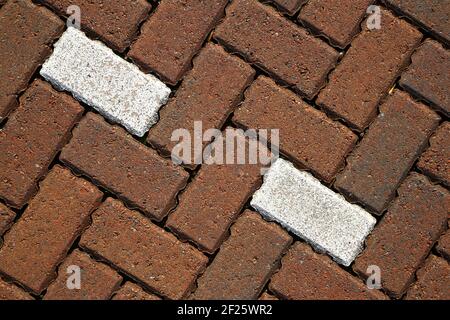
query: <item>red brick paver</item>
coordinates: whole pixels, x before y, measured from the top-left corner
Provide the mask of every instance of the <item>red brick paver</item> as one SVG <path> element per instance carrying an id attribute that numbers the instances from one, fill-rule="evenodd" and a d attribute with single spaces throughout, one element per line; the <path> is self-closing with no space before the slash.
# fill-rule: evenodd
<path id="1" fill-rule="evenodd" d="M 144 213 L 157 220 L 161 220 L 176 203 L 176 194 L 183 188 L 189 175 L 183 170 L 176 167 L 171 161 L 162 159 L 155 151 L 135 140 L 120 127 L 110 125 L 100 116 L 89 112 L 74 130 L 72 140 L 62 151 L 60 158 L 63 162 L 75 168 L 109 190 L 116 194 L 131 206 L 141 209 Z"/>
<path id="2" fill-rule="evenodd" d="M 145 68 L 154 71 L 170 84 L 176 84 L 190 67 L 192 58 L 201 47 L 203 42 L 211 30 L 218 22 L 224 13 L 224 8 L 229 0 L 165 0 L 161 2 L 156 11 L 144 25 L 141 30 L 141 34 L 136 42 L 132 45 L 129 56 L 139 64 Z"/>
<path id="3" fill-rule="evenodd" d="M 377 290 L 368 289 L 364 283 L 338 267 L 331 259 L 324 255 L 315 253 L 308 245 L 297 242 L 291 248 L 287 254 L 282 260 L 282 266 L 280 270 L 272 279 L 270 283 L 270 290 L 285 299 L 307 300 L 316 299 L 346 300 L 349 299 L 368 300 L 379 299 L 385 299 L 385 296 Z"/>
<path id="4" fill-rule="evenodd" d="M 335 175 L 344 165 L 344 158 L 352 149 L 358 137 L 342 124 L 332 121 L 323 113 L 311 107 L 297 96 L 288 90 L 280 87 L 267 77 L 260 76 L 245 93 L 245 100 L 234 115 L 233 120 L 237 124 L 246 128 L 261 129 L 280 129 L 280 151 L 292 158 L 302 166 L 311 170 L 327 182 L 331 181 Z"/>
<path id="5" fill-rule="evenodd" d="M 151 6 L 146 0 L 124 0 L 118 1 L 94 0 L 44 0 L 42 1 L 56 10 L 60 15 L 67 16 L 67 8 L 72 5 L 76 5 L 80 8 L 81 22 L 81 26 L 91 32 L 98 36 L 113 48 L 121 52 L 125 50 L 129 45 L 138 31 L 138 27 L 142 21 L 146 18 Z"/>
<path id="6" fill-rule="evenodd" d="M 114 291 L 117 290 L 123 278 L 115 271 L 109 267 L 101 263 L 95 261 L 86 254 L 76 249 L 66 258 L 64 262 L 59 268 L 58 273 L 58 278 L 49 287 L 44 297 L 45 300 L 105 300 L 109 299 Z M 67 283 L 68 279 L 73 273 L 71 268 L 76 267 L 80 268 L 80 289 L 68 288 Z"/>
<path id="7" fill-rule="evenodd" d="M 13 207 L 21 208 L 37 190 L 37 182 L 46 172 L 49 165 L 58 152 L 69 139 L 71 129 L 81 117 L 83 109 L 76 101 L 64 94 L 56 91 L 48 84 L 40 80 L 36 80 L 20 99 L 20 105 L 10 117 L 4 128 L 0 132 L 0 179 L 0 197 Z"/>
<path id="8" fill-rule="evenodd" d="M 130 282 L 126 282 L 116 293 L 113 297 L 112 300 L 161 300 L 159 297 L 149 293 L 145 292 L 142 288 L 135 284 Z"/>
<path id="9" fill-rule="evenodd" d="M 215 38 L 229 48 L 242 54 L 246 59 L 260 67 L 279 79 L 291 86 L 300 93 L 310 99 L 315 95 L 324 84 L 328 73 L 334 66 L 339 54 L 332 48 L 323 42 L 311 36 L 303 29 L 293 24 L 282 17 L 273 9 L 254 0 L 235 0 L 226 10 L 227 14 L 222 24 L 217 27 L 214 33 Z"/>
<path id="10" fill-rule="evenodd" d="M 428 141 L 428 138 L 438 125 L 439 117 L 427 107 L 419 103 L 414 102 L 405 92 L 395 91 L 380 108 L 380 114 L 371 126 L 356 149 L 347 159 L 347 166 L 342 173 L 338 175 L 335 185 L 338 189 L 367 206 L 377 213 L 381 214 L 395 194 L 396 189 L 408 172 Z"/>
<path id="11" fill-rule="evenodd" d="M 71 174 L 69 170 L 56 165 L 40 185 L 40 189 L 38 193 L 30 203 L 25 212 L 4 237 L 4 244 L 0 251 L 0 271 L 13 278 L 37 294 L 41 293 L 56 276 L 57 265 L 62 261 L 74 241 L 81 233 L 88 224 L 91 211 L 101 201 L 102 193 L 88 182 Z"/>
<path id="12" fill-rule="evenodd" d="M 16 286 L 15 285 L 4 281 L 0 278 L 0 301 L 5 300 L 31 300 L 33 299 L 30 295 L 20 288 Z"/>
<path id="13" fill-rule="evenodd" d="M 437 251 L 444 257 L 448 260 L 450 261 L 450 229 L 448 229 L 446 233 L 440 237 L 437 247 Z"/>
<path id="14" fill-rule="evenodd" d="M 338 117 L 343 119 L 352 126 L 361 131 L 366 128 L 375 116 L 377 106 L 381 98 L 386 95 L 403 67 L 409 62 L 410 55 L 419 43 L 422 37 L 420 32 L 403 20 L 395 17 L 388 11 L 381 10 L 381 29 L 370 30 L 364 25 L 363 31 L 352 41 L 351 46 L 341 62 L 330 75 L 328 84 L 320 93 L 316 103 Z"/>
<path id="15" fill-rule="evenodd" d="M 11 0 L 0 9 L 0 116 L 0 120 L 4 118 L 17 104 L 17 95 L 26 88 L 29 81 L 38 67 L 51 52 L 50 45 L 63 31 L 63 22 L 55 15 L 46 9 L 32 4 L 30 0 Z"/>
<path id="16" fill-rule="evenodd" d="M 186 297 L 192 289 L 196 278 L 204 269 L 207 261 L 206 257 L 188 244 L 182 243 L 171 234 L 156 226 L 138 212 L 127 209 L 123 204 L 109 197 L 97 211 L 93 212 L 93 223 L 83 235 L 79 245 L 101 257 L 165 297 L 173 299 L 178 299 Z"/>
<path id="17" fill-rule="evenodd" d="M 256 213 L 246 210 L 231 228 L 231 236 L 223 245 L 212 263 L 198 281 L 198 287 L 192 298 L 205 300 L 210 299 L 256 299 L 274 271 L 282 254 L 292 242 L 292 238 L 277 225 L 266 222 Z"/>
<path id="18" fill-rule="evenodd" d="M 450 196 L 447 190 L 441 187 L 433 185 L 422 175 L 415 173 L 408 177 L 398 190 L 399 197 L 395 199 L 382 221 L 369 236 L 367 242 L 367 247 L 356 261 L 353 269 L 364 276 L 369 265 L 375 265 L 379 267 L 382 273 L 381 278 L 383 288 L 392 296 L 398 298 L 405 292 L 408 286 L 413 280 L 415 272 L 426 257 L 435 242 L 446 227 L 450 205 Z"/>
<path id="19" fill-rule="evenodd" d="M 289 14 L 290 15 L 294 15 L 298 10 L 301 6 L 303 4 L 309 0 L 268 0 L 274 3 L 283 11 Z M 266 0 L 259 0 L 262 2 L 268 1 Z"/>
<path id="20" fill-rule="evenodd" d="M 5 231 L 9 229 L 9 228 L 12 224 L 16 215 L 15 213 L 6 206 L 4 204 L 0 203 L 0 236 L 2 236 Z"/>

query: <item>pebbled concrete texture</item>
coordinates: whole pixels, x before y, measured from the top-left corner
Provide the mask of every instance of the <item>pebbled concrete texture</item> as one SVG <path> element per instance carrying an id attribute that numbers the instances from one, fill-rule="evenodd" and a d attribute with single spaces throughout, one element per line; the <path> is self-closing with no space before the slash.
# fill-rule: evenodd
<path id="1" fill-rule="evenodd" d="M 327 253 L 337 262 L 346 266 L 350 265 L 362 249 L 365 239 L 373 228 L 376 222 L 375 218 L 358 206 L 348 202 L 341 196 L 323 185 L 308 172 L 297 170 L 292 163 L 282 159 L 278 159 L 265 174 L 263 186 L 253 195 L 251 206 L 261 213 L 266 219 L 275 220 L 287 229 L 311 244 L 316 250 Z"/>
<path id="2" fill-rule="evenodd" d="M 99 41 L 90 40 L 82 31 L 69 27 L 54 46 L 54 52 L 42 67 L 40 74 L 58 88 L 72 93 L 75 98 L 91 106 L 108 119 L 122 125 L 132 134 L 141 137 L 158 121 L 158 112 L 161 106 L 166 103 L 170 94 L 170 89 L 162 82 L 152 75 L 143 73 L 134 65 L 124 60 Z"/>

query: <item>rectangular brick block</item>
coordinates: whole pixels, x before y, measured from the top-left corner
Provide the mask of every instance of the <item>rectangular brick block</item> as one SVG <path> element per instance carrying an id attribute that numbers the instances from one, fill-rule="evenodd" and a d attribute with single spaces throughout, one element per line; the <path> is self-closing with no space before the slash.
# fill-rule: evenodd
<path id="1" fill-rule="evenodd" d="M 394 201 L 380 223 L 368 238 L 366 248 L 354 265 L 354 270 L 365 277 L 368 266 L 375 265 L 381 269 L 381 280 L 383 288 L 392 296 L 398 298 L 405 292 L 409 284 L 413 281 L 415 272 L 426 257 L 434 244 L 446 227 L 450 205 L 450 197 L 448 191 L 439 186 L 433 185 L 424 176 L 414 173 L 405 180 L 398 190 L 399 196 Z"/>
<path id="2" fill-rule="evenodd" d="M 151 6 L 146 0 L 128 0 L 114 1 L 98 0 L 94 1 L 84 0 L 43 0 L 44 3 L 48 5 L 61 15 L 67 16 L 67 10 L 69 6 L 75 5 L 80 8 L 82 28 L 88 30 L 97 35 L 110 46 L 120 52 L 124 51 L 131 43 L 138 31 L 139 24 L 146 18 Z"/>
<path id="3" fill-rule="evenodd" d="M 58 265 L 64 258 L 75 240 L 89 223 L 89 218 L 91 211 L 101 201 L 102 193 L 87 181 L 72 175 L 70 171 L 59 166 L 55 166 L 41 183 L 39 192 L 31 201 L 25 212 L 4 237 L 4 244 L 0 251 L 0 271 L 6 274 L 30 289 L 37 294 L 41 293 L 56 276 L 55 272 Z"/>
<path id="4" fill-rule="evenodd" d="M 170 155 L 177 142 L 171 141 L 172 133 L 179 128 L 188 130 L 193 138 L 195 134 L 194 127 L 194 121 L 201 121 L 202 129 L 202 135 L 207 129 L 215 128 L 220 130 L 228 117 L 240 100 L 243 91 L 252 80 L 255 72 L 252 68 L 241 60 L 228 54 L 220 46 L 208 44 L 194 60 L 192 71 L 188 73 L 177 92 L 175 97 L 161 110 L 160 115 L 161 120 L 149 131 L 148 142 L 162 151 L 164 155 Z M 186 164 L 194 164 L 195 156 L 191 154 L 191 162 L 188 157 L 184 158 Z"/>
<path id="5" fill-rule="evenodd" d="M 279 129 L 279 145 L 281 152 L 302 166 L 311 170 L 326 182 L 330 182 L 336 174 L 344 165 L 345 156 L 351 151 L 357 139 L 356 135 L 343 125 L 328 118 L 325 114 L 310 106 L 293 93 L 276 85 L 272 80 L 261 75 L 245 93 L 245 100 L 234 114 L 233 121 L 238 125 L 246 128 L 261 129 Z"/>
<path id="6" fill-rule="evenodd" d="M 157 220 L 161 220 L 176 203 L 176 195 L 186 184 L 188 177 L 188 173 L 182 169 L 174 165 L 171 161 L 163 159 L 154 151 L 134 139 L 118 126 L 111 126 L 100 116 L 89 112 L 73 131 L 73 137 L 69 144 L 65 146 L 60 156 L 61 161 L 75 168 L 91 178 L 95 182 L 108 189 L 126 202 L 129 206 L 139 208 L 147 215 Z"/>
<path id="7" fill-rule="evenodd" d="M 320 93 L 317 100 L 318 105 L 324 108 L 337 117 L 344 119 L 349 125 L 361 131 L 366 128 L 375 116 L 380 99 L 386 95 L 404 66 L 409 63 L 410 55 L 419 43 L 422 37 L 421 33 L 403 20 L 395 17 L 386 10 L 381 10 L 381 28 L 370 30 L 364 22 L 363 31 L 353 40 L 350 48 L 334 71 L 330 74 L 328 84 Z"/>
<path id="8" fill-rule="evenodd" d="M 2 236 L 5 231 L 9 229 L 9 228 L 12 224 L 15 218 L 16 214 L 6 206 L 4 204 L 0 203 L 0 236 Z"/>
<path id="9" fill-rule="evenodd" d="M 249 150 L 249 143 L 242 133 L 234 129 L 229 129 L 228 133 L 235 136 L 235 157 L 232 164 L 225 162 L 221 164 L 203 164 L 201 169 L 180 197 L 178 206 L 168 218 L 166 226 L 182 238 L 187 239 L 193 242 L 206 252 L 213 253 L 220 245 L 226 236 L 229 228 L 249 198 L 261 183 L 261 172 L 262 164 L 259 160 L 256 164 L 251 164 L 246 158 L 241 165 L 238 161 L 237 157 L 239 150 Z M 218 146 L 222 144 L 225 151 L 227 138 L 217 137 L 212 146 Z M 263 145 L 259 143 L 258 147 L 264 154 L 268 154 Z"/>
<path id="10" fill-rule="evenodd" d="M 439 253 L 448 260 L 450 261 L 450 230 L 449 228 L 445 234 L 441 236 L 438 243 L 437 248 L 436 248 Z M 449 226 L 450 228 L 450 223 Z"/>
<path id="11" fill-rule="evenodd" d="M 44 300 L 108 300 L 119 287 L 122 280 L 122 278 L 116 271 L 105 265 L 94 260 L 87 254 L 78 250 L 74 250 L 59 267 L 57 279 L 50 285 L 44 297 Z M 68 288 L 68 282 L 72 284 L 69 277 L 75 275 L 74 271 L 74 267 L 80 269 L 80 289 Z"/>
<path id="12" fill-rule="evenodd" d="M 27 87 L 29 81 L 37 68 L 51 52 L 50 46 L 53 40 L 57 38 L 63 31 L 64 25 L 62 21 L 47 9 L 33 4 L 28 0 L 11 0 L 0 9 L 0 55 L 0 121 L 17 105 L 17 95 Z"/>
<path id="13" fill-rule="evenodd" d="M 316 253 L 307 245 L 303 243 L 297 242 L 291 248 L 282 260 L 282 266 L 278 273 L 273 276 L 270 283 L 270 290 L 285 299 L 302 300 L 378 300 L 387 299 L 382 293 L 376 290 L 370 289 L 360 280 L 340 268 L 326 256 Z"/>
<path id="14" fill-rule="evenodd" d="M 271 167 L 264 176 L 264 182 L 262 186 L 252 197 L 251 206 L 257 210 L 267 219 L 276 221 L 292 232 L 310 243 L 318 250 L 328 252 L 338 263 L 349 266 L 361 250 L 366 237 L 371 231 L 376 222 L 372 216 L 361 208 L 348 202 L 340 195 L 327 188 L 309 173 L 297 170 L 291 163 L 280 158 Z"/>
<path id="15" fill-rule="evenodd" d="M 40 80 L 35 80 L 20 99 L 20 105 L 9 118 L 6 124 L 0 132 L 0 190 L 0 195 L 11 207 L 21 208 L 37 190 L 37 182 L 47 171 L 49 166 L 57 153 L 69 139 L 71 130 L 81 117 L 84 109 L 71 97 L 53 90 L 50 85 Z"/>
<path id="16" fill-rule="evenodd" d="M 418 160 L 417 167 L 429 176 L 440 181 L 445 185 L 450 186 L 450 143 L 449 145 L 450 137 L 450 122 L 446 121 L 439 127 L 429 141 L 430 145 Z"/>
<path id="17" fill-rule="evenodd" d="M 448 116 L 450 115 L 450 95 L 447 93 L 450 86 L 450 51 L 445 49 L 440 43 L 432 40 L 426 40 L 422 45 L 412 56 L 412 63 L 407 70 L 402 75 L 400 81 L 400 85 L 414 95 L 430 102 L 435 108 Z"/>
<path id="18" fill-rule="evenodd" d="M 0 277 L 0 301 L 5 300 L 31 300 L 33 299 L 30 295 L 20 288 L 13 284 L 3 281 Z"/>
<path id="19" fill-rule="evenodd" d="M 226 17 L 221 25 L 216 28 L 214 36 L 217 40 L 232 50 L 240 53 L 248 60 L 289 85 L 307 98 L 312 99 L 324 84 L 328 73 L 334 66 L 338 58 L 338 52 L 322 41 L 313 37 L 305 30 L 297 26 L 278 14 L 274 9 L 264 5 L 255 0 L 236 0 L 226 9 Z"/>
<path id="20" fill-rule="evenodd" d="M 124 60 L 100 42 L 90 40 L 84 33 L 73 27 L 69 27 L 55 45 L 53 53 L 42 67 L 40 74 L 46 79 L 62 90 L 70 91 L 75 98 L 91 106 L 111 121 L 122 124 L 129 132 L 140 137 L 153 125 L 157 122 L 159 108 L 166 103 L 170 94 L 170 89 L 153 75 L 143 73 L 134 65 Z"/>
<path id="21" fill-rule="evenodd" d="M 141 301 L 146 300 L 161 300 L 158 296 L 145 292 L 142 288 L 135 284 L 131 282 L 126 282 L 116 293 L 113 297 L 112 300 L 137 300 Z"/>
<path id="22" fill-rule="evenodd" d="M 231 228 L 231 237 L 222 244 L 219 252 L 211 264 L 197 282 L 199 286 L 192 296 L 193 299 L 210 300 L 226 300 L 235 299 L 240 300 L 257 299 L 265 285 L 277 267 L 280 257 L 292 242 L 292 238 L 281 228 L 275 224 L 266 222 L 257 214 L 247 210 L 238 219 Z"/>
<path id="23" fill-rule="evenodd" d="M 450 11 L 450 2 L 447 0 L 387 0 L 385 1 L 402 14 L 411 18 L 416 22 L 422 25 L 426 29 L 433 33 L 442 40 L 448 44 L 450 43 L 450 27 L 448 15 Z"/>
<path id="24" fill-rule="evenodd" d="M 83 235 L 80 242 L 80 246 L 107 260 L 127 274 L 143 283 L 163 296 L 172 299 L 180 299 L 186 297 L 192 290 L 197 276 L 204 270 L 207 260 L 205 256 L 189 245 L 181 242 L 171 234 L 156 226 L 138 212 L 127 209 L 123 204 L 109 197 L 97 211 L 93 212 L 93 223 Z"/>
<path id="25" fill-rule="evenodd" d="M 380 114 L 371 126 L 360 143 L 347 159 L 347 166 L 337 177 L 335 184 L 336 188 L 343 192 L 353 199 L 362 203 L 375 212 L 380 215 L 395 195 L 396 189 L 405 177 L 425 146 L 429 137 L 438 125 L 439 117 L 426 106 L 413 101 L 406 93 L 396 90 L 380 108 Z"/>
<path id="26" fill-rule="evenodd" d="M 294 15 L 303 4 L 309 0 L 269 0 L 274 3 L 289 15 Z"/>
<path id="27" fill-rule="evenodd" d="M 360 30 L 360 24 L 366 13 L 368 6 L 375 2 L 373 0 L 309 0 L 302 9 L 298 18 L 304 24 L 320 34 L 325 35 L 333 43 L 341 48 L 345 48 L 350 43 L 352 39 Z"/>
<path id="28" fill-rule="evenodd" d="M 225 6 L 228 4 L 228 0 L 165 0 L 160 3 L 155 12 L 143 26 L 139 38 L 132 44 L 129 55 L 134 61 L 145 69 L 149 69 L 160 75 L 162 79 L 170 84 L 175 85 L 190 67 L 191 61 L 212 29 L 218 22 L 223 15 Z"/>
<path id="29" fill-rule="evenodd" d="M 409 290 L 406 296 L 406 300 L 450 300 L 450 264 L 443 259 L 430 254 L 430 256 L 425 263 L 425 264 L 417 273 L 417 280 Z"/>

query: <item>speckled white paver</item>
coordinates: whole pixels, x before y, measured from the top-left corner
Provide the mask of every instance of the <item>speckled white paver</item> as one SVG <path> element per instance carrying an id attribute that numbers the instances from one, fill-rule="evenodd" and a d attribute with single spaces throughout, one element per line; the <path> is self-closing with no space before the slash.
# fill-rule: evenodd
<path id="1" fill-rule="evenodd" d="M 334 192 L 322 184 L 308 172 L 298 170 L 289 162 L 279 158 L 265 174 L 263 185 L 254 195 L 250 205 L 268 219 L 276 221 L 292 232 L 305 240 L 318 250 L 327 252 L 338 263 L 349 266 L 361 250 L 366 237 L 372 230 L 376 222 L 374 217 L 360 207 L 348 202 L 340 195 Z"/>
<path id="2" fill-rule="evenodd" d="M 120 123 L 131 133 L 138 136 L 143 136 L 148 129 L 158 121 L 158 109 L 167 102 L 171 90 L 162 82 L 153 76 L 142 72 L 134 65 L 124 60 L 99 41 L 91 40 L 81 31 L 70 26 L 54 46 L 54 52 L 42 67 L 40 74 L 58 88 L 72 93 L 75 98 L 93 107 L 104 116 L 114 122 Z"/>

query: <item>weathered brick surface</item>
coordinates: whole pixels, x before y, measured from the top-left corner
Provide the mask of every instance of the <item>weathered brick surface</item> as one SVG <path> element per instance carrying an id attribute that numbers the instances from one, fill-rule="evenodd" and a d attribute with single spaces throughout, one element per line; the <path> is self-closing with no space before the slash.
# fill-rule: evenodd
<path id="1" fill-rule="evenodd" d="M 309 0 L 302 9 L 299 16 L 299 20 L 307 26 L 329 38 L 333 43 L 342 48 L 346 47 L 354 36 L 360 31 L 360 24 L 366 13 L 368 6 L 372 4 L 375 0 Z"/>
<path id="2" fill-rule="evenodd" d="M 216 28 L 214 36 L 217 40 L 233 50 L 242 54 L 246 59 L 262 68 L 271 74 L 285 82 L 303 95 L 311 99 L 324 84 L 328 73 L 334 66 L 338 57 L 338 53 L 324 42 L 311 36 L 304 29 L 297 26 L 278 14 L 275 10 L 254 0 L 236 0 L 226 9 L 226 17 L 221 25 Z"/>
<path id="3" fill-rule="evenodd" d="M 271 294 L 267 292 L 265 292 L 259 297 L 258 301 L 259 300 L 275 301 L 279 300 L 278 298 Z"/>
<path id="4" fill-rule="evenodd" d="M 70 171 L 59 166 L 55 166 L 45 179 L 40 184 L 40 190 L 30 203 L 23 215 L 13 226 L 4 238 L 4 244 L 0 251 L 0 271 L 8 275 L 38 294 L 44 290 L 56 275 L 55 273 L 57 266 L 63 259 L 74 241 L 88 224 L 90 212 L 102 198 L 102 193 L 88 182 L 83 179 L 73 176 Z"/>
<path id="5" fill-rule="evenodd" d="M 116 293 L 113 297 L 112 300 L 161 300 L 158 296 L 145 292 L 142 288 L 135 284 L 130 282 L 126 282 Z"/>
<path id="6" fill-rule="evenodd" d="M 450 137 L 450 122 L 444 122 L 430 139 L 430 146 L 421 156 L 417 164 L 418 168 L 431 177 L 443 182 L 445 184 L 450 186 L 450 143 L 449 145 Z"/>
<path id="7" fill-rule="evenodd" d="M 81 13 L 81 27 L 99 36 L 102 40 L 115 49 L 121 52 L 125 50 L 130 44 L 137 32 L 140 24 L 146 17 L 152 6 L 146 0 L 123 0 L 119 1 L 93 0 L 42 0 L 61 15 L 67 15 L 67 8 L 72 5 L 79 6 Z"/>
<path id="8" fill-rule="evenodd" d="M 437 251 L 444 257 L 448 260 L 450 261 L 450 230 L 448 229 L 446 233 L 442 235 L 440 239 L 439 240 L 437 247 Z M 449 223 L 449 227 L 450 229 L 450 223 Z"/>
<path id="9" fill-rule="evenodd" d="M 404 178 L 425 146 L 429 137 L 438 125 L 439 117 L 427 107 L 419 103 L 414 102 L 406 93 L 396 90 L 380 108 L 380 114 L 363 138 L 358 146 L 347 159 L 347 166 L 337 177 L 335 185 L 339 190 L 347 194 L 352 198 L 364 204 L 380 215 L 395 195 L 395 190 Z"/>
<path id="10" fill-rule="evenodd" d="M 194 121 L 201 121 L 203 131 L 213 128 L 221 129 L 225 121 L 240 100 L 242 93 L 254 77 L 254 70 L 241 60 L 226 53 L 223 49 L 216 45 L 208 44 L 194 60 L 192 70 L 184 79 L 174 98 L 160 111 L 160 121 L 150 130 L 148 138 L 149 143 L 161 150 L 166 155 L 170 155 L 173 148 L 177 143 L 170 140 L 175 129 L 187 129 L 194 138 Z M 190 163 L 186 157 L 185 162 Z M 192 160 L 195 155 L 191 155 Z"/>
<path id="11" fill-rule="evenodd" d="M 303 4 L 309 0 L 269 0 L 272 2 L 276 4 L 277 6 L 290 15 L 294 15 L 298 10 L 301 6 Z"/>
<path id="12" fill-rule="evenodd" d="M 401 70 L 409 61 L 410 55 L 422 38 L 422 34 L 405 21 L 395 17 L 386 10 L 381 10 L 382 24 L 380 29 L 369 30 L 365 24 L 362 32 L 353 40 L 350 48 L 345 55 L 343 59 L 329 77 L 329 83 L 320 93 L 316 103 L 338 117 L 344 119 L 352 126 L 359 130 L 363 130 L 371 121 L 375 117 L 379 101 L 389 90 Z"/>
<path id="13" fill-rule="evenodd" d="M 105 265 L 94 260 L 87 254 L 76 249 L 66 258 L 63 264 L 59 267 L 57 279 L 50 285 L 44 297 L 45 300 L 106 300 L 110 298 L 114 292 L 119 288 L 122 278 L 116 271 Z M 73 270 L 69 268 L 79 267 L 81 272 L 80 283 L 80 289 L 69 289 L 67 285 L 68 278 L 73 274 Z"/>
<path id="14" fill-rule="evenodd" d="M 13 207 L 21 208 L 37 190 L 37 182 L 46 172 L 49 165 L 57 153 L 70 137 L 70 132 L 72 128 L 82 115 L 83 109 L 77 102 L 68 96 L 53 90 L 49 84 L 36 80 L 20 99 L 20 105 L 10 117 L 4 128 L 0 132 L 0 182 L 0 197 Z"/>
<path id="15" fill-rule="evenodd" d="M 110 190 L 129 205 L 140 209 L 147 215 L 160 221 L 175 204 L 178 191 L 182 189 L 186 183 L 188 176 L 187 172 L 175 166 L 171 161 L 162 159 L 155 151 L 135 140 L 120 127 L 110 125 L 100 116 L 89 112 L 73 131 L 73 137 L 69 144 L 65 146 L 60 156 L 63 162 L 75 168 L 91 178 L 92 180 Z"/>
<path id="16" fill-rule="evenodd" d="M 204 300 L 213 299 L 256 299 L 278 265 L 278 260 L 291 243 L 292 239 L 285 231 L 275 224 L 266 222 L 256 213 L 246 210 L 231 227 L 231 237 L 222 244 L 219 252 L 211 264 L 197 282 L 198 287 L 191 298 Z"/>
<path id="17" fill-rule="evenodd" d="M 237 163 L 237 157 L 233 164 L 204 164 L 197 175 L 180 196 L 179 204 L 175 210 L 168 218 L 166 226 L 181 237 L 192 241 L 202 249 L 210 253 L 216 250 L 226 236 L 228 228 L 235 219 L 248 199 L 260 185 L 262 180 L 261 173 L 262 163 L 251 164 L 247 161 L 243 164 Z M 248 148 L 247 140 L 243 138 L 234 140 L 239 148 Z M 225 150 L 225 140 L 221 138 L 216 140 L 213 145 L 223 144 Z M 239 133 L 231 129 L 230 132 L 235 133 L 240 137 Z M 260 144 L 261 150 L 267 150 Z"/>
<path id="18" fill-rule="evenodd" d="M 5 231 L 9 229 L 9 228 L 12 224 L 16 215 L 15 213 L 6 206 L 4 204 L 0 203 L 0 236 L 2 236 Z"/>
<path id="19" fill-rule="evenodd" d="M 446 227 L 450 205 L 450 195 L 444 188 L 431 184 L 426 177 L 413 172 L 398 189 L 399 195 L 392 204 L 381 222 L 367 239 L 367 246 L 363 254 L 355 261 L 354 270 L 364 276 L 369 265 L 378 265 L 382 272 L 381 281 L 384 288 L 394 297 L 400 297 L 405 291 L 414 278 L 414 273 L 426 257 L 434 244 Z"/>
<path id="20" fill-rule="evenodd" d="M 417 280 L 409 290 L 406 297 L 407 300 L 450 300 L 450 267 L 448 262 L 441 258 L 431 255 L 430 256 L 423 267 L 417 272 Z"/>
<path id="21" fill-rule="evenodd" d="M 0 301 L 3 300 L 31 300 L 33 299 L 30 295 L 20 288 L 13 284 L 3 281 L 0 277 Z"/>
<path id="22" fill-rule="evenodd" d="M 1 8 L 0 13 L 0 121 L 4 117 L 17 105 L 16 96 L 27 87 L 28 82 L 37 68 L 51 52 L 50 45 L 53 40 L 58 37 L 63 30 L 63 22 L 56 16 L 46 9 L 34 5 L 28 0 L 11 0 Z"/>
<path id="23" fill-rule="evenodd" d="M 406 15 L 413 19 L 414 21 L 419 23 L 447 43 L 450 43 L 450 27 L 448 15 L 450 11 L 450 2 L 447 0 L 384 0 L 401 13 Z"/>
<path id="24" fill-rule="evenodd" d="M 207 262 L 207 258 L 193 247 L 178 240 L 171 234 L 156 226 L 138 212 L 127 209 L 123 204 L 109 197 L 92 216 L 93 223 L 83 235 L 80 242 L 80 246 L 107 260 L 131 276 L 167 298 L 178 299 L 186 297 L 192 289 L 196 278 L 203 270 Z"/>
<path id="25" fill-rule="evenodd" d="M 304 300 L 322 299 L 333 300 L 374 300 L 387 298 L 383 294 L 376 290 L 371 290 L 361 281 L 340 268 L 326 256 L 316 253 L 306 244 L 297 242 L 291 248 L 282 260 L 282 267 L 272 278 L 269 286 L 271 291 L 285 299 Z"/>
<path id="26" fill-rule="evenodd" d="M 357 139 L 356 135 L 343 125 L 328 118 L 325 114 L 310 106 L 288 90 L 280 87 L 267 77 L 260 76 L 245 93 L 245 100 L 234 114 L 233 121 L 241 127 L 257 129 L 279 129 L 280 146 L 281 152 L 287 155 L 302 166 L 311 170 L 327 182 L 331 181 L 335 175 L 344 165 L 345 156 L 351 151 Z"/>
<path id="27" fill-rule="evenodd" d="M 176 84 L 190 67 L 192 58 L 197 52 L 210 31 L 218 22 L 224 13 L 224 9 L 229 0 L 166 0 L 161 2 L 156 11 L 142 27 L 141 34 L 137 40 L 131 47 L 129 54 L 130 57 L 144 68 L 152 70 L 161 76 L 163 80 L 171 84 Z"/>
<path id="28" fill-rule="evenodd" d="M 427 40 L 412 56 L 412 64 L 408 67 L 407 71 L 402 74 L 400 81 L 400 85 L 413 94 L 419 97 L 430 101 L 435 108 L 447 115 L 450 115 L 450 95 L 447 93 L 450 86 L 450 51 L 443 48 L 441 44 L 432 40 Z"/>

